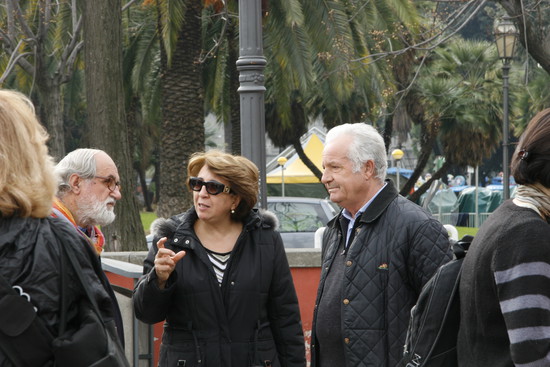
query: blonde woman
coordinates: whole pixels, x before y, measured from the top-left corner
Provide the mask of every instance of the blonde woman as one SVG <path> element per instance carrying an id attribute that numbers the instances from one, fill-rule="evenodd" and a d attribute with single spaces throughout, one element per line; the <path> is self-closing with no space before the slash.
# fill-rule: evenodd
<path id="1" fill-rule="evenodd" d="M 54 166 L 46 146 L 47 134 L 36 118 L 33 105 L 24 95 L 14 91 L 0 90 L 0 279 L 1 283 L 0 290 L 0 366 L 53 366 L 53 358 L 47 339 L 58 335 L 60 320 L 60 246 L 74 246 L 77 259 L 98 303 L 105 321 L 111 318 L 111 302 L 96 273 L 99 264 L 92 248 L 77 235 L 71 227 L 65 225 L 58 219 L 49 217 L 57 183 L 53 174 Z M 83 291 L 73 272 L 68 270 L 66 298 L 69 306 L 66 315 L 68 325 L 77 317 L 77 300 L 83 296 Z M 36 333 L 30 320 L 37 316 L 44 328 L 40 333 Z M 15 296 L 11 288 L 17 290 Z M 83 350 L 83 358 L 87 353 Z"/>

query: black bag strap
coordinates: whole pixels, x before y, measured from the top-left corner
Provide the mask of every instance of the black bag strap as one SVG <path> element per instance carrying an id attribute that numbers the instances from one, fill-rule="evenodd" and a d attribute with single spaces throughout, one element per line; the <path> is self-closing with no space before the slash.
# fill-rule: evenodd
<path id="1" fill-rule="evenodd" d="M 65 332 L 67 324 L 67 312 L 68 308 L 67 293 L 67 276 L 66 274 L 67 270 L 66 261 L 63 249 L 65 245 L 62 243 L 59 244 L 61 256 L 60 257 L 60 289 L 59 287 L 60 295 L 60 319 L 58 333 L 59 336 L 63 335 Z"/>
<path id="2" fill-rule="evenodd" d="M 103 319 L 95 298 L 88 284 L 85 280 L 81 268 L 80 264 L 77 263 L 76 258 L 74 251 L 71 244 L 67 244 L 61 243 L 61 258 L 62 264 L 66 264 L 68 259 L 69 264 L 75 272 L 76 275 L 81 285 L 85 292 L 86 296 L 90 302 L 91 306 L 95 313 L 102 319 Z M 62 278 L 66 278 L 66 271 L 62 271 Z M 62 304 L 66 307 L 66 299 Z M 65 288 L 63 288 L 62 293 L 63 295 L 65 292 Z"/>
<path id="3" fill-rule="evenodd" d="M 12 363 L 17 366 L 25 366 L 27 365 L 21 358 L 19 354 L 12 347 L 12 337 L 6 335 L 0 332 L 0 348 Z M 14 295 L 18 296 L 17 293 L 7 281 L 4 276 L 0 274 L 0 298 L 10 295 Z"/>

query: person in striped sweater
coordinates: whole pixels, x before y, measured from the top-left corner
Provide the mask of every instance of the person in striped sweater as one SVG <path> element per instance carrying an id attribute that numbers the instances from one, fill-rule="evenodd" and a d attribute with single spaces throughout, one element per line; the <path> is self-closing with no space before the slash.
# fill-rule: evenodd
<path id="1" fill-rule="evenodd" d="M 537 114 L 531 121 L 521 138 L 512 158 L 511 171 L 518 185 L 514 198 L 506 201 L 483 223 L 474 240 L 464 261 L 460 285 L 461 320 L 457 347 L 459 367 L 487 367 L 514 366 L 529 367 L 550 366 L 550 228 L 549 224 L 550 214 L 550 108 Z"/>

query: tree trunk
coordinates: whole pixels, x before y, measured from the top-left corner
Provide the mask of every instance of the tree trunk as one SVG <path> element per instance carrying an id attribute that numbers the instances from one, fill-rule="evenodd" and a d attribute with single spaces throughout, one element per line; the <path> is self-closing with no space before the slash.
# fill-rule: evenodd
<path id="1" fill-rule="evenodd" d="M 293 140 L 292 144 L 295 150 L 299 157 L 302 161 L 317 178 L 321 181 L 322 174 L 323 174 L 318 168 L 309 158 L 305 153 L 301 144 L 299 137 L 298 137 L 294 139 Z M 326 191 L 326 186 L 325 189 Z"/>
<path id="2" fill-rule="evenodd" d="M 202 2 L 195 0 L 185 0 L 186 10 L 184 25 L 178 38 L 171 64 L 169 66 L 163 43 L 161 43 L 162 107 L 163 117 L 161 134 L 160 155 L 160 193 L 157 208 L 157 216 L 162 217 L 169 217 L 187 210 L 192 204 L 192 197 L 187 187 L 187 166 L 190 155 L 195 152 L 204 150 L 205 133 L 204 126 L 203 96 L 201 77 L 201 64 L 198 62 L 201 50 L 201 18 Z"/>
<path id="3" fill-rule="evenodd" d="M 420 145 L 421 149 L 417 160 L 417 164 L 412 174 L 400 192 L 401 195 L 406 196 L 411 192 L 416 182 L 427 164 L 433 150 L 437 137 L 439 128 L 437 122 L 428 122 L 424 121 L 421 125 L 421 138 Z"/>
<path id="4" fill-rule="evenodd" d="M 149 190 L 148 190 L 145 171 L 140 163 L 141 162 L 136 162 L 135 168 L 139 178 L 142 196 L 143 196 L 145 210 L 148 212 L 153 212 L 153 210 L 151 204 L 151 195 Z"/>
<path id="5" fill-rule="evenodd" d="M 419 202 L 419 201 L 421 197 L 431 186 L 434 181 L 440 179 L 447 171 L 450 166 L 450 164 L 446 161 L 441 167 L 441 168 L 434 173 L 431 178 L 420 187 L 413 193 L 410 195 L 408 199 L 414 202 Z"/>
<path id="6" fill-rule="evenodd" d="M 106 236 L 106 251 L 133 251 L 146 249 L 145 234 L 140 218 L 138 204 L 134 194 L 135 187 L 124 107 L 124 98 L 122 78 L 122 49 L 121 0 L 83 0 L 84 35 L 85 49 L 85 74 L 88 120 L 90 142 L 96 147 L 107 152 L 117 164 L 123 191 L 122 199 L 116 205 L 117 218 L 113 224 L 102 228 Z"/>
<path id="7" fill-rule="evenodd" d="M 403 196 L 407 196 L 411 191 L 426 165 L 434 146 L 437 136 L 437 124 L 432 124 L 426 120 L 425 113 L 423 105 L 415 94 L 407 91 L 400 103 L 405 103 L 405 110 L 410 119 L 416 124 L 421 125 L 421 152 L 418 158 L 416 166 L 412 174 L 400 191 Z M 404 90 L 407 88 L 411 80 L 412 75 L 414 75 L 413 68 L 417 65 L 415 61 L 416 52 L 411 50 L 394 59 L 394 67 L 392 68 L 395 80 L 399 89 Z M 392 131 L 395 130 L 392 124 Z M 385 138 L 388 139 L 387 132 Z"/>
<path id="8" fill-rule="evenodd" d="M 313 163 L 305 153 L 304 151 L 299 137 L 296 137 L 292 139 L 292 145 L 294 148 L 299 157 L 307 168 L 319 179 L 320 182 L 323 173 L 319 170 L 317 166 Z"/>
<path id="9" fill-rule="evenodd" d="M 63 119 L 63 102 L 61 96 L 61 84 L 53 82 L 53 83 L 46 81 L 45 78 L 40 78 L 40 88 L 38 89 L 40 97 L 40 106 L 39 110 L 42 122 L 46 128 L 50 137 L 48 141 L 49 153 L 58 162 L 65 154 L 65 145 Z"/>

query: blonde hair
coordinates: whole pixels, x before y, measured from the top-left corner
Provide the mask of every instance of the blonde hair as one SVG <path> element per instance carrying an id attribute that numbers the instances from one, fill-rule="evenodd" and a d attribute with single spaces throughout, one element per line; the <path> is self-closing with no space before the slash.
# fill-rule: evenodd
<path id="1" fill-rule="evenodd" d="M 227 181 L 233 195 L 237 195 L 241 200 L 232 217 L 237 220 L 242 220 L 246 217 L 257 202 L 259 190 L 259 172 L 257 166 L 245 157 L 230 154 L 215 150 L 211 150 L 206 152 L 194 153 L 189 160 L 188 169 L 188 177 L 197 176 L 203 166 L 207 166 L 211 172 Z"/>
<path id="2" fill-rule="evenodd" d="M 8 217 L 12 216 L 42 218 L 47 217 L 50 213 L 56 186 L 53 158 L 48 155 L 46 143 L 48 135 L 36 118 L 33 104 L 28 98 L 19 92 L 0 89 L 0 217 Z"/>

